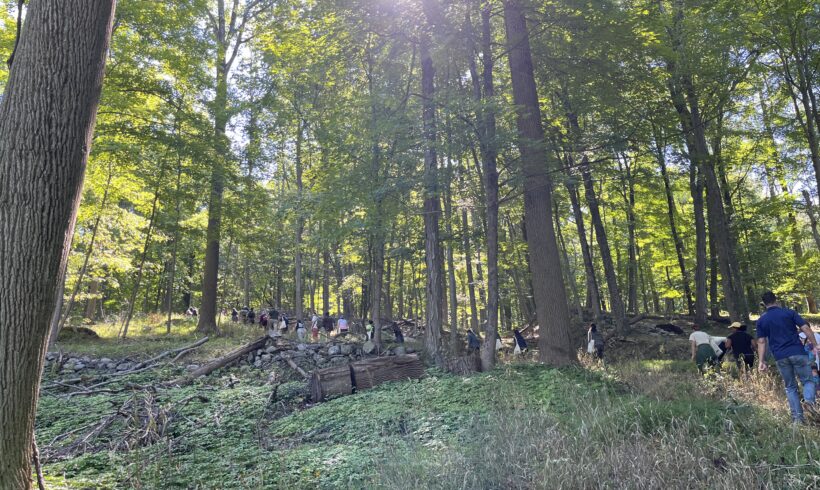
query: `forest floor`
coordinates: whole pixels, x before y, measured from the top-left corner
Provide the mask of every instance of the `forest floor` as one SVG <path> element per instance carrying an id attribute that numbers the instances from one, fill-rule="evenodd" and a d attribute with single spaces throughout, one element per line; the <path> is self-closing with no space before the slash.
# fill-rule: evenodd
<path id="1" fill-rule="evenodd" d="M 246 365 L 217 371 L 188 386 L 167 388 L 156 385 L 184 374 L 186 363 L 213 358 L 259 335 L 259 329 L 238 326 L 232 337 L 211 340 L 181 362 L 127 375 L 104 387 L 111 392 L 74 396 L 58 383 L 73 375 L 46 371 L 37 422 L 37 436 L 49 488 L 442 488 L 820 488 L 820 425 L 791 426 L 780 379 L 775 373 L 738 376 L 730 370 L 702 378 L 688 360 L 687 337 L 661 333 L 649 322 L 641 322 L 627 341 L 612 339 L 607 347 L 611 362 L 605 367 L 586 358 L 579 368 L 549 369 L 525 359 L 504 358 L 494 372 L 455 377 L 430 367 L 424 379 L 386 384 L 371 390 L 314 405 L 307 403 L 304 382 L 287 373 L 278 374 L 274 391 L 269 372 Z M 100 327 L 101 339 L 64 339 L 57 347 L 78 356 L 142 359 L 194 342 L 193 322 L 179 319 L 172 336 L 164 336 L 164 325 L 135 327 L 133 340 L 122 344 Z M 714 326 L 714 334 L 724 332 L 726 327 Z"/>

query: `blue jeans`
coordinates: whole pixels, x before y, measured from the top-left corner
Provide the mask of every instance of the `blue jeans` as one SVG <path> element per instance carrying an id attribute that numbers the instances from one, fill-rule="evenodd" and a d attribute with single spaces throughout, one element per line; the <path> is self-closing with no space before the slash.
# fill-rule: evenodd
<path id="1" fill-rule="evenodd" d="M 798 377 L 803 387 L 803 398 L 807 403 L 814 404 L 815 400 L 816 388 L 812 378 L 811 365 L 808 356 L 804 355 L 795 355 L 783 359 L 777 360 L 776 364 L 785 384 L 785 389 L 793 420 L 800 421 L 804 420 L 800 397 L 798 389 L 797 379 Z"/>

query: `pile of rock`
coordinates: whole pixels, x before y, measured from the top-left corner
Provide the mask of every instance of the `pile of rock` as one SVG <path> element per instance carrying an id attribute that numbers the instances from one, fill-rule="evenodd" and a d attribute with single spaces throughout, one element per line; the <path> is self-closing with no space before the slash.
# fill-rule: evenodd
<path id="1" fill-rule="evenodd" d="M 269 341 L 269 345 L 251 352 L 238 363 L 260 369 L 270 369 L 275 367 L 285 370 L 291 370 L 285 358 L 290 359 L 301 368 L 307 371 L 345 364 L 376 355 L 375 346 L 370 342 L 363 343 L 339 340 L 325 343 L 281 343 L 274 344 Z M 131 370 L 138 366 L 139 361 L 130 359 L 113 360 L 109 358 L 92 359 L 88 356 L 61 355 L 50 351 L 46 356 L 46 370 L 68 373 L 99 371 L 104 372 L 122 372 Z M 381 355 L 402 355 L 416 352 L 412 347 L 404 345 L 384 345 Z M 200 367 L 196 364 L 185 365 L 188 371 L 194 371 Z"/>
<path id="2" fill-rule="evenodd" d="M 48 352 L 44 361 L 47 370 L 52 368 L 55 364 L 59 364 L 59 369 L 65 372 L 77 372 L 90 370 L 105 371 L 127 371 L 132 369 L 138 363 L 129 359 L 115 360 L 107 358 L 93 359 L 88 356 L 61 358 L 58 353 Z"/>
<path id="3" fill-rule="evenodd" d="M 354 342 L 329 342 L 327 343 L 303 343 L 293 344 L 292 348 L 283 350 L 281 346 L 269 345 L 248 354 L 242 363 L 261 369 L 268 369 L 275 366 L 286 370 L 289 369 L 286 359 L 290 359 L 301 368 L 307 371 L 345 364 L 369 357 L 376 351 L 368 347 L 369 341 L 362 344 Z M 388 348 L 382 352 L 388 355 L 401 355 L 414 352 L 412 347 L 401 345 Z"/>

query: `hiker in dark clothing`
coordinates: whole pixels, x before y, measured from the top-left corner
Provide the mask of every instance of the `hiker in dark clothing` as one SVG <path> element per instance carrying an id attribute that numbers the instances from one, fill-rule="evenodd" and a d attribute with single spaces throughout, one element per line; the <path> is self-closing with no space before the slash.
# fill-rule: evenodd
<path id="1" fill-rule="evenodd" d="M 468 346 L 469 350 L 476 350 L 476 351 L 480 349 L 481 343 L 479 339 L 472 329 L 468 329 L 467 336 L 468 342 Z"/>
<path id="2" fill-rule="evenodd" d="M 404 343 L 404 339 L 403 334 L 400 327 L 399 327 L 398 323 L 394 322 L 393 323 L 392 327 L 395 338 L 396 343 L 402 344 Z"/>
<path id="3" fill-rule="evenodd" d="M 334 328 L 334 322 L 332 317 L 330 317 L 329 312 L 325 311 L 322 320 L 322 327 L 325 332 L 325 334 L 329 337 Z"/>
<path id="4" fill-rule="evenodd" d="M 734 322 L 728 327 L 734 331 L 727 338 L 725 342 L 726 350 L 731 349 L 738 369 L 744 369 L 748 371 L 754 367 L 754 359 L 755 355 L 754 338 L 747 333 L 747 326 L 738 322 Z"/>
<path id="5" fill-rule="evenodd" d="M 249 324 L 254 324 L 255 322 L 256 314 L 253 308 L 251 307 L 247 315 L 247 320 Z"/>
<path id="6" fill-rule="evenodd" d="M 232 308 L 231 313 L 231 321 L 234 322 L 238 322 L 239 320 L 239 314 L 236 308 Z"/>
<path id="7" fill-rule="evenodd" d="M 268 326 L 269 318 L 267 313 L 263 310 L 263 311 L 260 315 L 259 322 L 262 327 L 265 328 Z"/>
<path id="8" fill-rule="evenodd" d="M 513 330 L 516 345 L 514 351 L 515 355 L 527 351 L 527 343 L 525 339 L 518 328 Z"/>
<path id="9" fill-rule="evenodd" d="M 591 323 L 588 330 L 588 344 L 592 344 L 595 353 L 595 357 L 600 360 L 603 360 L 604 350 L 605 343 L 603 335 L 597 330 L 597 326 L 595 323 Z"/>

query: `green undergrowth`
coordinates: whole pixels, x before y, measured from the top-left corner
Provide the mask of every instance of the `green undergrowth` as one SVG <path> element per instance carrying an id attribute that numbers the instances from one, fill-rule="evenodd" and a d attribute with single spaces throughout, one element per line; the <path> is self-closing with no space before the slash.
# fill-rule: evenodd
<path id="1" fill-rule="evenodd" d="M 577 368 L 556 370 L 533 365 L 511 365 L 483 374 L 460 378 L 433 370 L 422 380 L 386 384 L 372 390 L 304 408 L 304 386 L 296 381 L 279 385 L 274 398 L 262 372 L 245 369 L 225 372 L 188 387 L 152 393 L 157 405 L 177 414 L 156 443 L 128 451 L 102 450 L 47 464 L 45 470 L 54 488 L 640 488 L 761 488 L 806 488 L 820 484 L 817 455 L 820 445 L 807 429 L 794 429 L 761 409 L 687 391 L 675 395 L 680 379 L 694 379 L 683 362 L 644 362 L 642 370 L 670 374 L 667 398 L 638 394 L 612 370 L 608 373 Z M 99 420 L 133 395 L 122 393 L 66 400 L 49 394 L 40 402 L 37 437 L 41 447 L 65 431 Z M 108 448 L 129 433 L 127 426 L 114 426 L 102 440 Z"/>

